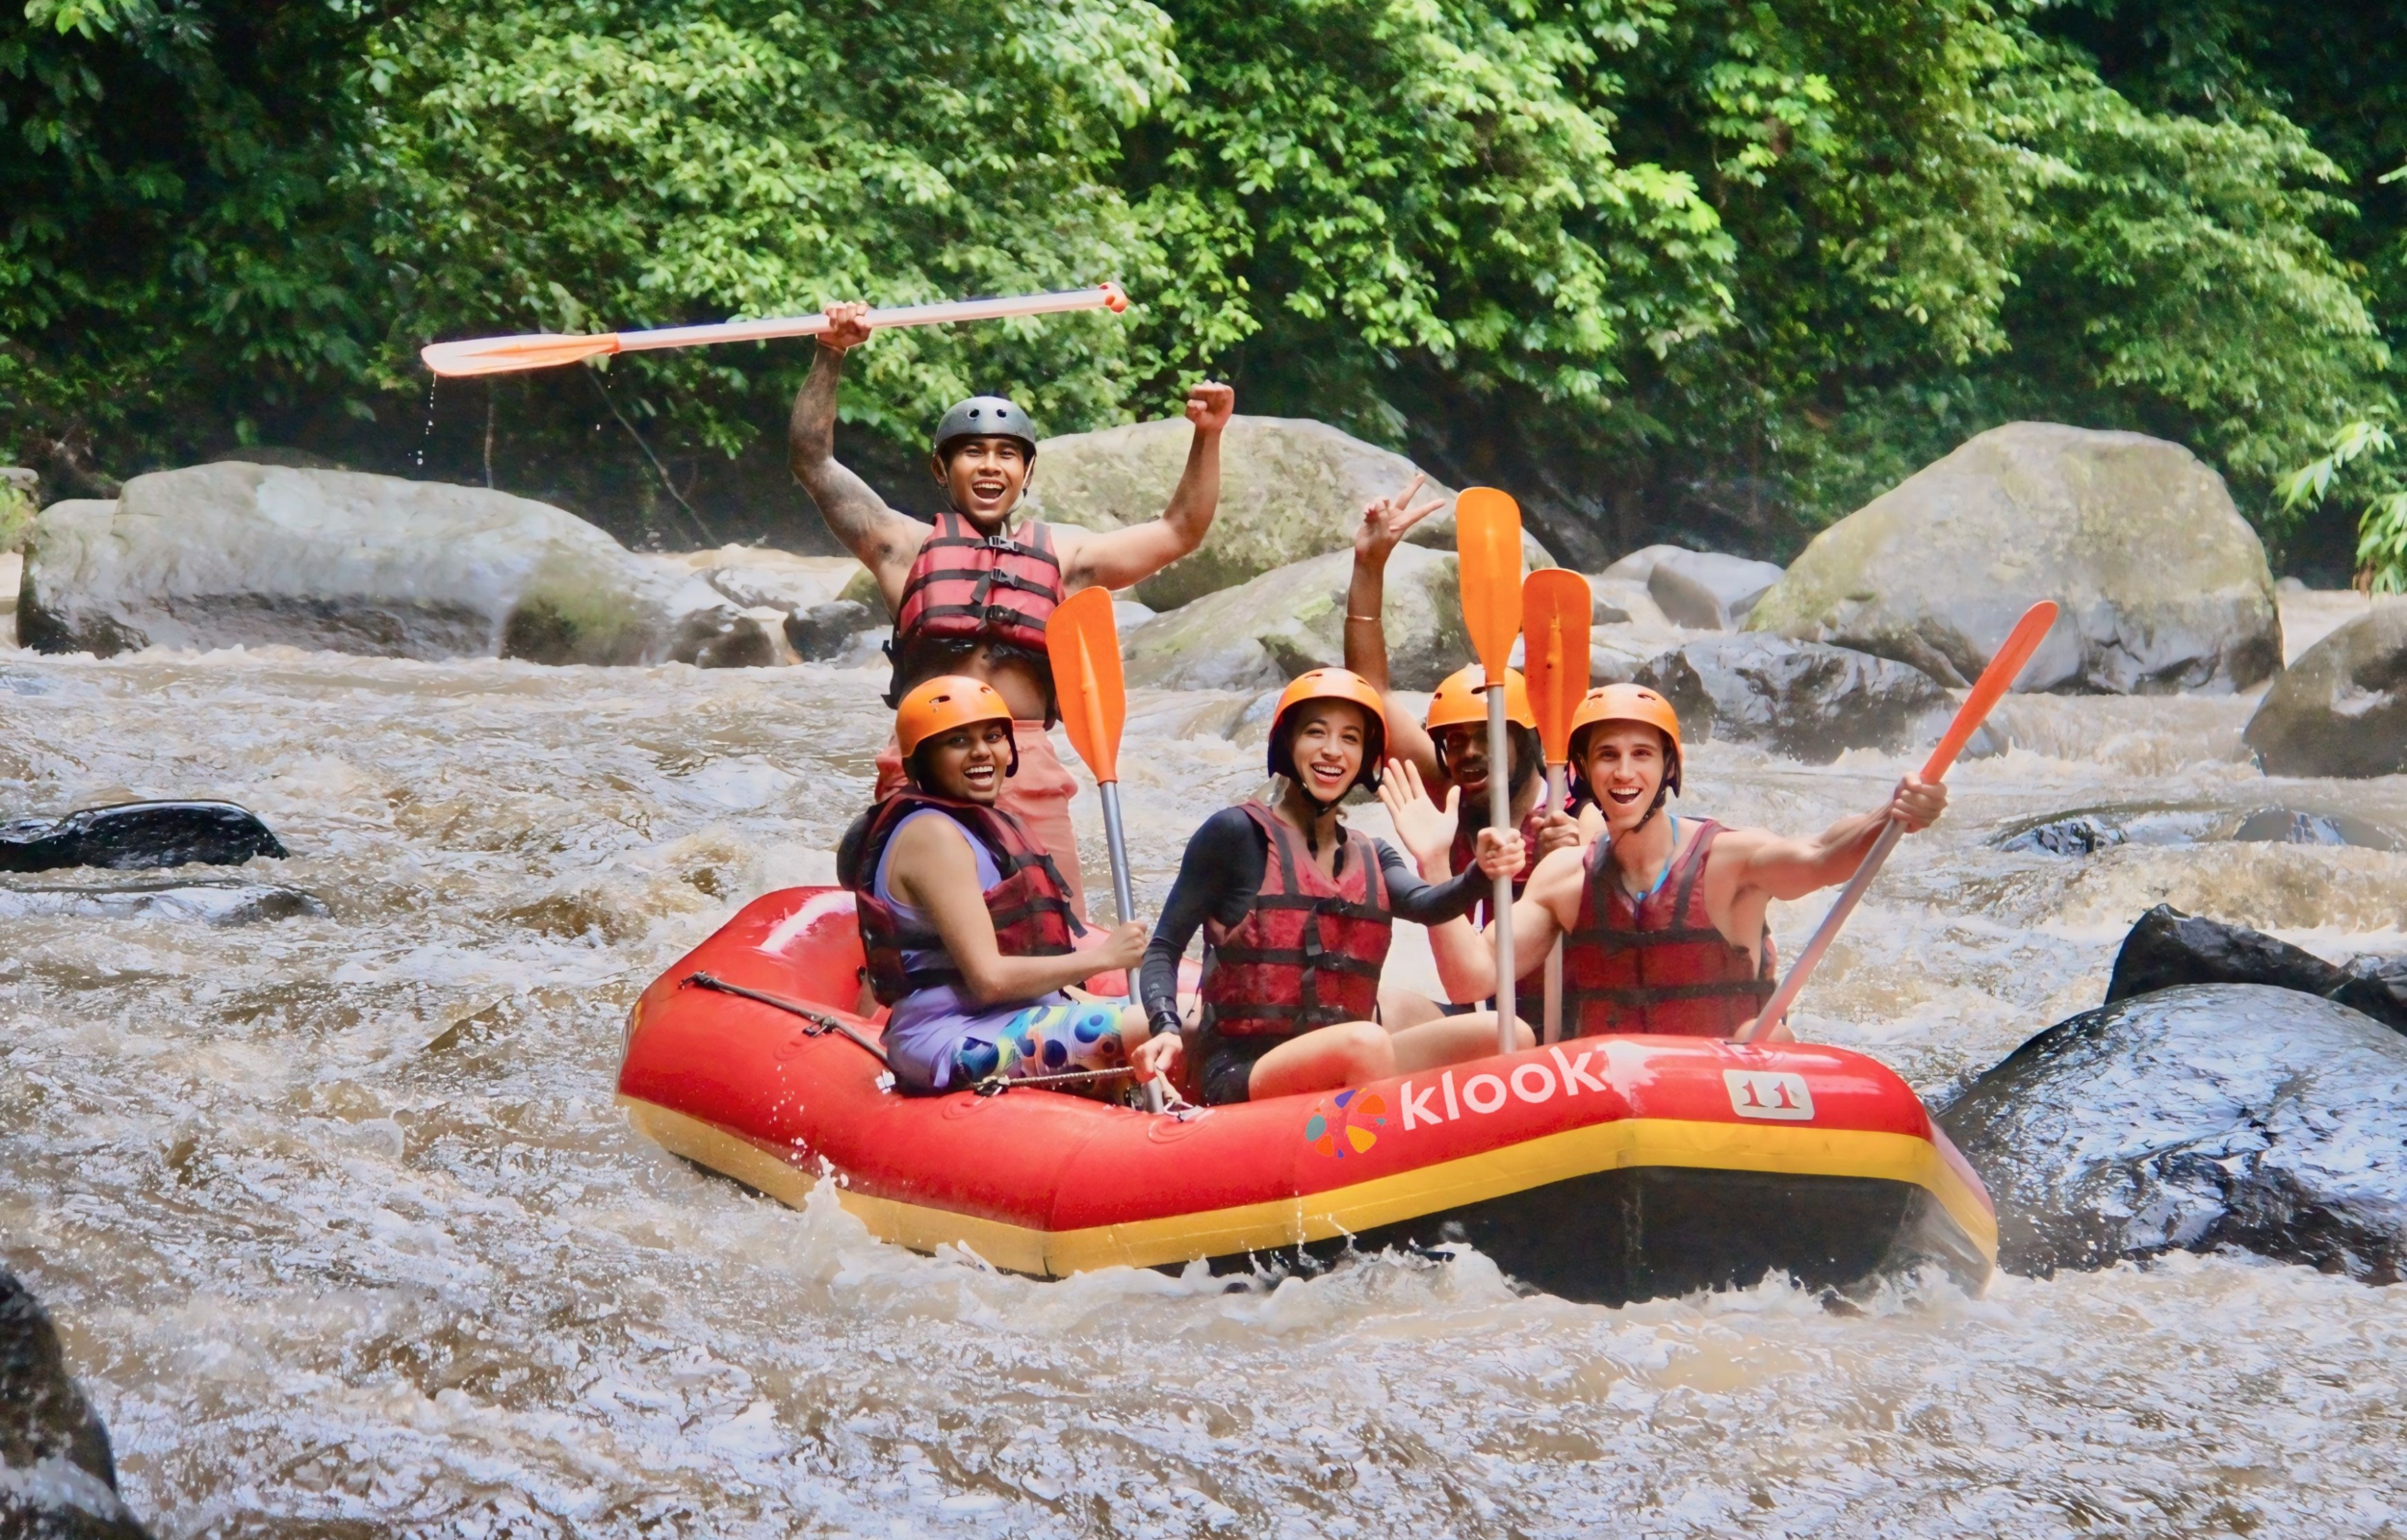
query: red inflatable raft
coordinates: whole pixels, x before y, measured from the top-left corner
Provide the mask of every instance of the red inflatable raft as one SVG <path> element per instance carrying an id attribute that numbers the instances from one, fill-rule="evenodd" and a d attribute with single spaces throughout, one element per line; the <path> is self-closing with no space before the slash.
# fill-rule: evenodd
<path id="1" fill-rule="evenodd" d="M 1576 1299 L 1617 1302 L 1790 1275 L 1810 1286 L 1841 1286 L 1932 1260 L 1977 1289 L 1994 1267 L 1997 1224 L 1987 1194 L 1906 1085 L 1878 1062 L 1842 1048 L 1643 1037 L 1588 1039 L 1353 1089 L 1173 1116 L 1142 1113 L 1041 1089 L 909 1098 L 881 1088 L 882 1065 L 840 1028 L 874 1041 L 879 1028 L 853 1012 L 861 954 L 850 894 L 839 889 L 789 889 L 758 899 L 646 990 L 632 1014 L 618 1091 L 636 1127 L 668 1150 L 797 1205 L 825 1167 L 842 1175 L 839 1200 L 880 1237 L 919 1250 L 951 1242 L 1004 1269 L 1051 1277 L 1115 1265 L 1160 1266 L 1358 1245 L 1473 1244 L 1522 1282 Z M 806 1007 L 815 1018 L 691 982 L 696 973 Z"/>

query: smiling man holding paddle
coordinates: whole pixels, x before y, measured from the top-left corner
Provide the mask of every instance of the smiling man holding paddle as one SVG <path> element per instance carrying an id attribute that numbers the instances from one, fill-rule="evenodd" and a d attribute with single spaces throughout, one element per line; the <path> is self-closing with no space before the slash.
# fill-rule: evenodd
<path id="1" fill-rule="evenodd" d="M 1190 390 L 1185 412 L 1195 430 L 1182 475 L 1159 518 L 1117 530 L 1095 531 L 1030 521 L 1015 524 L 1037 456 L 1037 433 L 1022 410 L 1002 397 L 976 397 L 954 405 L 937 426 L 930 467 L 949 504 L 931 524 L 898 513 L 832 452 L 842 356 L 872 334 L 866 305 L 829 305 L 815 363 L 796 398 L 789 426 L 789 463 L 835 534 L 873 575 L 895 623 L 890 705 L 928 678 L 963 675 L 997 690 L 1013 712 L 1019 769 L 1002 792 L 1002 803 L 1058 862 L 1081 916 L 1086 906 L 1067 805 L 1076 784 L 1052 750 L 1046 730 L 1058 714 L 1046 649 L 1046 623 L 1067 595 L 1090 587 L 1126 589 L 1197 549 L 1207 535 L 1219 498 L 1221 436 L 1233 411 L 1232 388 L 1204 381 Z M 879 759 L 878 797 L 885 798 L 904 783 L 901 757 L 891 742 Z"/>

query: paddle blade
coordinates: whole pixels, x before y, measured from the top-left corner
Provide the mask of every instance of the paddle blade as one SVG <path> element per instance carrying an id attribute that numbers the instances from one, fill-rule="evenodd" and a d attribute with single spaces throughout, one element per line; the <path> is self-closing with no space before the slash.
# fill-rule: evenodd
<path id="1" fill-rule="evenodd" d="M 1521 629 L 1521 536 L 1519 507 L 1511 496 L 1492 488 L 1477 487 L 1462 491 L 1456 504 L 1457 541 L 1462 605 L 1467 634 L 1488 679 L 1502 679 L 1514 637 Z"/>
<path id="2" fill-rule="evenodd" d="M 1110 593 L 1101 587 L 1090 587 L 1073 595 L 1056 607 L 1047 626 L 1048 647 L 1061 720 L 1076 753 L 1100 783 L 1118 781 L 1116 759 L 1126 713 L 1122 662 Z"/>
<path id="3" fill-rule="evenodd" d="M 620 338 L 614 334 L 537 334 L 435 343 L 422 348 L 422 359 L 432 372 L 441 377 L 469 377 L 562 366 L 620 351 Z"/>
<path id="4" fill-rule="evenodd" d="M 1922 780 L 1934 783 L 1941 780 L 1992 709 L 2012 685 L 2042 642 L 2059 613 L 2057 603 L 2041 600 L 2026 611 L 1972 687 L 1947 732 L 1924 767 Z"/>
<path id="5" fill-rule="evenodd" d="M 1562 764 L 1567 759 L 1571 719 L 1590 683 L 1590 632 L 1593 602 L 1588 581 L 1578 574 L 1560 568 L 1534 571 L 1523 581 L 1521 597 L 1521 629 L 1525 641 L 1524 673 L 1547 763 Z"/>

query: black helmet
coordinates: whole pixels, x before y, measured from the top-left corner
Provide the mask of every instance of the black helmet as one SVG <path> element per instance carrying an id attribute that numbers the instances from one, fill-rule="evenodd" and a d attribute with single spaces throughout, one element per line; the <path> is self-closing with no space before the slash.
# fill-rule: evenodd
<path id="1" fill-rule="evenodd" d="M 956 403 L 944 414 L 935 432 L 934 452 L 943 459 L 951 446 L 962 439 L 1001 436 L 1021 443 L 1031 460 L 1037 452 L 1037 441 L 1034 429 L 1023 410 L 1005 398 L 980 395 Z"/>

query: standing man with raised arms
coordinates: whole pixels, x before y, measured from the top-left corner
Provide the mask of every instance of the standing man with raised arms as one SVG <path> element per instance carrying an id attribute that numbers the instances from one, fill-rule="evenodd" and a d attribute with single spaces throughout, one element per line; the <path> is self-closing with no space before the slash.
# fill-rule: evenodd
<path id="1" fill-rule="evenodd" d="M 1209 530 L 1219 496 L 1221 436 L 1233 411 L 1233 388 L 1207 380 L 1189 390 L 1185 412 L 1195 430 L 1182 475 L 1160 518 L 1100 533 L 1030 520 L 1013 526 L 1033 469 L 1037 433 L 1021 407 L 999 397 L 973 397 L 947 410 L 935 432 L 930 467 L 949 504 L 930 525 L 898 512 L 832 454 L 842 357 L 870 337 L 864 303 L 830 304 L 812 370 L 796 397 L 789 424 L 789 464 L 834 533 L 873 575 L 894 622 L 890 706 L 925 679 L 949 675 L 984 680 L 1012 708 L 1018 766 L 1000 803 L 1057 862 L 1083 917 L 1083 887 L 1068 807 L 1076 783 L 1053 751 L 1046 731 L 1056 717 L 1044 629 L 1053 610 L 1070 593 L 1091 586 L 1126 589 L 1200 547 Z M 905 783 L 901 756 L 891 740 L 879 758 L 876 796 L 882 800 Z"/>

